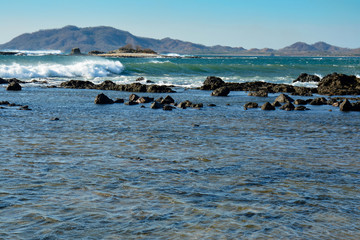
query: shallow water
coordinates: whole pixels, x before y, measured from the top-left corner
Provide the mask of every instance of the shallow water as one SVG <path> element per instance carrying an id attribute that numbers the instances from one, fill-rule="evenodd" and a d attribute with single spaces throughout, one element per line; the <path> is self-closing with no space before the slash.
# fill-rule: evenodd
<path id="1" fill-rule="evenodd" d="M 20 111 L 15 107 L 0 110 L 0 173 L 0 239 L 358 239 L 360 232 L 360 169 L 359 165 L 360 147 L 360 129 L 359 112 L 344 113 L 331 106 L 308 106 L 312 109 L 306 112 L 264 111 L 257 109 L 244 110 L 243 105 L 250 100 L 260 103 L 275 101 L 276 94 L 270 94 L 268 98 L 249 97 L 243 92 L 231 92 L 227 98 L 210 97 L 210 92 L 206 91 L 178 89 L 178 93 L 170 94 L 178 102 L 185 100 L 204 103 L 204 109 L 176 109 L 171 112 L 146 108 L 118 104 L 99 106 L 92 103 L 100 91 L 92 90 L 50 89 L 35 87 L 26 87 L 20 92 L 8 92 L 2 87 L 0 91 L 0 101 L 5 100 L 30 107 L 33 111 Z M 105 91 L 110 98 L 126 98 L 131 94 L 125 92 Z M 142 96 L 160 97 L 166 94 L 138 94 Z M 217 107 L 206 107 L 210 103 L 215 103 Z M 49 121 L 54 117 L 58 117 L 60 121 Z"/>

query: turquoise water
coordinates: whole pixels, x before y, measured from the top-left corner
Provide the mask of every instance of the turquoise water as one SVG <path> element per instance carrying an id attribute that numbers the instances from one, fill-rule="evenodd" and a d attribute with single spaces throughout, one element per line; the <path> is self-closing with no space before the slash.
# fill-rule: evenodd
<path id="1" fill-rule="evenodd" d="M 151 109 L 147 103 L 144 108 L 119 104 L 97 106 L 93 102 L 99 90 L 55 89 L 33 84 L 25 84 L 20 92 L 8 92 L 3 85 L 0 89 L 0 100 L 29 106 L 33 111 L 19 111 L 16 106 L 0 110 L 0 239 L 358 239 L 360 232 L 360 179 L 360 124 L 358 112 L 342 112 L 331 106 L 309 106 L 310 112 L 288 112 L 279 110 L 268 112 L 257 109 L 243 110 L 245 102 L 273 102 L 278 94 L 271 94 L 266 98 L 248 97 L 246 92 L 231 92 L 227 98 L 210 97 L 210 92 L 178 87 L 171 96 L 178 102 L 188 100 L 205 104 L 203 109 L 175 109 L 171 112 Z M 140 76 L 159 82 L 164 81 L 181 86 L 193 85 L 192 79 L 204 81 L 207 75 L 215 75 L 241 82 L 247 78 L 289 82 L 303 72 L 325 75 L 334 71 L 350 74 L 359 74 L 358 58 L 349 59 L 275 58 L 213 58 L 206 59 L 97 59 L 97 67 L 104 66 L 98 62 L 117 61 L 121 63 L 121 74 L 109 73 L 106 77 L 74 76 L 76 78 L 100 81 L 105 78 L 120 82 L 132 81 Z M 24 69 L 25 59 L 32 68 L 48 57 L 21 57 L 19 67 Z M 109 98 L 128 98 L 128 92 L 103 91 Z M 73 77 L 42 76 L 52 85 Z M 63 56 L 52 56 L 56 64 L 66 65 L 69 60 Z M 164 64 L 174 65 L 185 70 L 171 72 Z M 143 94 L 138 95 L 158 98 L 166 94 Z M 1 64 L 15 65 L 8 59 Z M 222 73 L 218 66 L 224 64 Z M 217 107 L 207 107 L 211 102 Z M 50 121 L 57 116 L 60 121 Z M 80 58 L 69 58 L 76 62 Z"/>

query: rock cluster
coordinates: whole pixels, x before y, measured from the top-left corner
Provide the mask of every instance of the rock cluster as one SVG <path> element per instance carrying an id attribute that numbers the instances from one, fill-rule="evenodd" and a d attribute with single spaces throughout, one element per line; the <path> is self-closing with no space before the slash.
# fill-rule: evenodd
<path id="1" fill-rule="evenodd" d="M 125 84 L 115 84 L 114 82 L 110 81 L 105 81 L 100 84 L 95 84 L 89 81 L 75 80 L 69 80 L 71 81 L 64 82 L 60 84 L 60 87 L 66 88 L 81 89 L 88 89 L 109 90 L 122 91 L 133 92 L 137 92 L 160 93 L 172 93 L 174 92 L 170 87 L 162 85 L 147 85 L 136 82 L 137 83 Z"/>
<path id="2" fill-rule="evenodd" d="M 320 80 L 320 78 L 318 76 L 314 75 L 310 75 L 306 73 L 301 73 L 298 77 L 298 78 L 293 81 L 294 83 L 297 82 L 319 82 Z"/>
<path id="3" fill-rule="evenodd" d="M 318 86 L 318 93 L 322 95 L 359 95 L 360 93 L 360 79 L 353 75 L 349 75 L 334 73 L 328 75 L 321 79 Z"/>

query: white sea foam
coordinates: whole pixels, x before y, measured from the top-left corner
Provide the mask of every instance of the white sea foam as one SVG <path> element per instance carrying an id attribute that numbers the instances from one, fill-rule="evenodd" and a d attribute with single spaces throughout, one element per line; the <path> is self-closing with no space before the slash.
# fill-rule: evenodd
<path id="1" fill-rule="evenodd" d="M 0 77 L 5 78 L 18 78 L 22 79 L 31 78 L 38 78 L 61 77 L 80 77 L 84 78 L 89 79 L 97 77 L 103 77 L 120 74 L 124 68 L 120 61 L 113 61 L 105 59 L 97 59 L 95 60 L 84 60 L 70 64 L 60 64 L 58 63 L 54 64 L 47 63 L 31 64 L 21 65 L 17 63 L 7 64 L 0 64 Z"/>
<path id="2" fill-rule="evenodd" d="M 58 55 L 63 53 L 59 50 L 1 50 L 4 52 L 16 52 L 20 54 L 31 56 L 36 56 L 53 55 Z"/>

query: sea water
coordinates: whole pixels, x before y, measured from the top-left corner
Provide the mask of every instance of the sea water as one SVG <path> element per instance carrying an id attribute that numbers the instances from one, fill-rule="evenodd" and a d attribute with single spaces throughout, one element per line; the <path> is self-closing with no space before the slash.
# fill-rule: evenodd
<path id="1" fill-rule="evenodd" d="M 249 97 L 246 92 L 231 92 L 228 97 L 211 97 L 210 92 L 191 88 L 201 86 L 207 75 L 215 75 L 232 82 L 261 81 L 290 84 L 302 72 L 324 76 L 333 72 L 360 75 L 360 58 L 223 57 L 130 59 L 63 56 L 0 56 L 0 77 L 47 81 L 47 84 L 32 83 L 24 84 L 21 92 L 6 91 L 4 84 L 0 89 L 0 100 L 28 106 L 32 111 L 19 111 L 15 106 L 0 110 L 0 239 L 358 239 L 360 234 L 360 140 L 359 112 L 342 112 L 331 106 L 308 106 L 311 110 L 303 112 L 265 111 L 258 109 L 243 110 L 243 105 L 250 101 L 260 103 L 273 102 L 279 94 L 270 94 L 267 98 Z M 96 94 L 103 92 L 111 98 L 129 98 L 129 92 L 51 88 L 46 87 L 72 79 L 90 80 L 98 83 L 104 80 L 111 80 L 117 83 L 132 83 L 139 77 L 161 84 L 175 85 L 176 92 L 170 95 L 178 102 L 186 100 L 205 104 L 203 109 L 176 109 L 169 111 L 149 109 L 150 104 L 144 104 L 145 108 L 120 104 L 94 105 Z M 166 97 L 160 93 L 136 93 L 141 96 Z M 211 103 L 217 107 L 207 107 Z M 60 120 L 52 121 L 56 116 Z"/>

